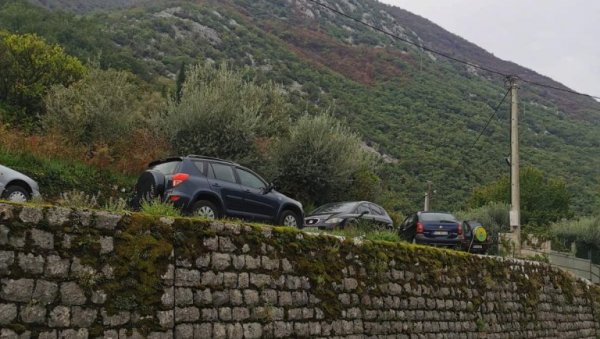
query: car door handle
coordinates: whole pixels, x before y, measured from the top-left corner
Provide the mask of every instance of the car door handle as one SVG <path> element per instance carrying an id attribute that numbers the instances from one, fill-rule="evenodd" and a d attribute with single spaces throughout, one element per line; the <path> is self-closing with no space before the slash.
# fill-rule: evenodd
<path id="1" fill-rule="evenodd" d="M 219 187 L 221 186 L 217 183 L 212 184 L 213 187 Z"/>

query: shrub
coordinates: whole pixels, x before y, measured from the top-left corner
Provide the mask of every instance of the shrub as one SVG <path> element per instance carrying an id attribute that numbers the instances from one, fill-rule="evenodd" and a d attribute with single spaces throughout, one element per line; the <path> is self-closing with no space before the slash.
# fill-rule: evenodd
<path id="1" fill-rule="evenodd" d="M 304 202 L 314 202 L 318 205 L 327 202 L 339 200 L 348 200 L 348 191 L 354 191 L 352 198 L 358 199 L 363 198 L 368 199 L 371 195 L 370 187 L 365 189 L 363 185 L 357 185 L 356 179 L 360 178 L 371 185 L 377 187 L 379 183 L 379 179 L 364 171 L 374 167 L 374 158 L 361 148 L 361 140 L 358 135 L 351 131 L 328 113 L 315 116 L 304 115 L 293 125 L 288 136 L 281 138 L 273 150 L 273 159 L 277 169 L 276 180 L 279 187 L 285 192 L 292 193 Z"/>
<path id="2" fill-rule="evenodd" d="M 82 191 L 76 190 L 71 190 L 60 194 L 60 199 L 56 202 L 61 206 L 82 209 L 97 209 L 99 206 L 97 199 L 97 195 L 92 194 L 88 194 Z"/>
<path id="3" fill-rule="evenodd" d="M 177 217 L 181 216 L 181 212 L 172 204 L 168 202 L 164 202 L 159 199 L 153 199 L 149 200 L 145 200 L 141 201 L 140 212 L 155 216 Z"/>
<path id="4" fill-rule="evenodd" d="M 255 163 L 260 156 L 257 144 L 262 138 L 269 138 L 287 130 L 289 108 L 280 89 L 272 84 L 260 85 L 244 80 L 241 73 L 229 69 L 224 64 L 219 67 L 208 65 L 191 67 L 186 74 L 186 78 L 179 101 L 173 100 L 169 103 L 168 111 L 165 119 L 167 134 L 176 151 L 181 154 L 200 154 L 234 160 L 248 164 Z"/>
<path id="5" fill-rule="evenodd" d="M 552 224 L 550 228 L 550 232 L 557 237 L 570 242 L 574 241 L 592 245 L 596 248 L 600 248 L 600 216 L 590 216 L 572 220 L 563 220 Z"/>

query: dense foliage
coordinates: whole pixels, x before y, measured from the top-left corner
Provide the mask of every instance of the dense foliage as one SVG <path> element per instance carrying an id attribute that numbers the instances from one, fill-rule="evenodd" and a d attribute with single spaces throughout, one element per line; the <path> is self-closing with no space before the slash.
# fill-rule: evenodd
<path id="1" fill-rule="evenodd" d="M 206 61 L 228 62 L 230 71 L 244 76 L 244 83 L 263 89 L 280 83 L 292 122 L 306 112 L 314 116 L 327 109 L 340 118 L 367 144 L 393 160 L 375 169 L 361 170 L 349 179 L 363 196 L 380 202 L 387 208 L 407 214 L 420 208 L 427 180 L 432 180 L 437 193 L 433 198 L 434 209 L 451 210 L 462 209 L 474 187 L 491 184 L 509 172 L 504 162 L 508 146 L 507 105 L 503 106 L 477 144 L 472 143 L 504 93 L 502 80 L 434 57 L 414 47 L 395 41 L 355 23 L 308 6 L 303 11 L 293 2 L 262 0 L 253 1 L 153 2 L 136 8 L 79 15 L 63 12 L 50 12 L 22 1 L 0 0 L 0 28 L 19 33 L 36 33 L 51 44 L 59 43 L 70 54 L 84 61 L 93 60 L 103 69 L 128 70 L 166 98 L 177 92 L 174 80 L 183 65 L 204 65 Z M 525 165 L 542 169 L 548 176 L 564 180 L 574 212 L 588 214 L 599 206 L 600 133 L 598 104 L 549 91 L 534 90 L 523 84 L 521 94 L 521 159 Z M 335 1 L 340 7 L 357 17 L 367 18 L 393 32 L 469 59 L 519 73 L 533 75 L 531 71 L 500 60 L 471 44 L 414 15 L 367 0 L 349 6 L 349 2 Z M 273 134 L 254 131 L 251 144 L 243 145 L 268 158 L 276 139 Z M 129 154 L 108 149 L 113 164 L 121 158 L 147 153 L 136 141 Z M 0 108 L 5 118 L 14 110 L 2 101 Z M 155 135 L 135 136 L 124 140 L 156 140 Z M 145 160 L 135 159 L 139 164 L 126 170 L 139 169 Z M 65 1 L 45 1 L 52 7 Z M 174 113 L 178 106 L 172 103 L 168 112 Z M 366 192 L 379 184 L 381 191 Z M 270 178 L 278 173 L 266 173 Z"/>
<path id="2" fill-rule="evenodd" d="M 33 34 L 14 34 L 4 31 L 0 31 L 0 101 L 16 108 L 13 120 L 24 119 L 33 123 L 43 110 L 42 98 L 52 85 L 57 84 L 68 85 L 82 77 L 85 69 L 78 59 L 65 53 L 62 47 L 48 44 L 41 38 Z"/>

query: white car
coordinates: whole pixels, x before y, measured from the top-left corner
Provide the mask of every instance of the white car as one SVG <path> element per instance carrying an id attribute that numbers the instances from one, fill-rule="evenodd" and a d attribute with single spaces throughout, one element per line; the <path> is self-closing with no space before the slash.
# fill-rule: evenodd
<path id="1" fill-rule="evenodd" d="M 0 165 L 0 199 L 12 202 L 24 202 L 32 198 L 40 195 L 37 182 L 25 175 L 19 172 L 4 166 Z"/>

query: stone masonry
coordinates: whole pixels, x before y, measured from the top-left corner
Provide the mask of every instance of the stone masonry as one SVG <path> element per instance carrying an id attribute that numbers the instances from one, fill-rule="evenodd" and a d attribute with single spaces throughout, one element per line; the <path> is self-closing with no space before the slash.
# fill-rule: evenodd
<path id="1" fill-rule="evenodd" d="M 140 215 L 116 215 L 108 213 L 0 204 L 0 338 L 281 338 L 290 337 L 401 338 L 597 338 L 599 333 L 600 289 L 541 263 L 475 256 L 411 245 L 349 241 L 335 237 L 307 234 L 288 229 L 182 219 L 154 218 Z"/>

